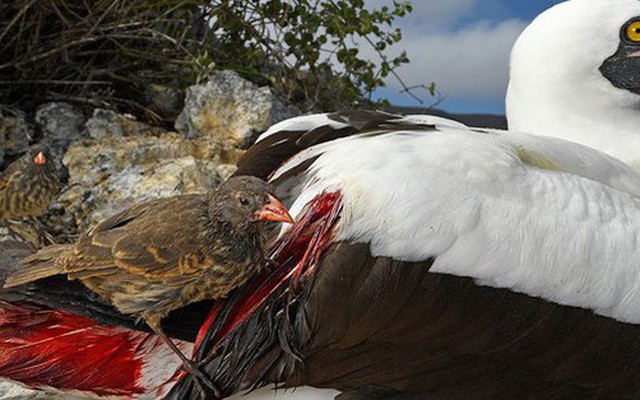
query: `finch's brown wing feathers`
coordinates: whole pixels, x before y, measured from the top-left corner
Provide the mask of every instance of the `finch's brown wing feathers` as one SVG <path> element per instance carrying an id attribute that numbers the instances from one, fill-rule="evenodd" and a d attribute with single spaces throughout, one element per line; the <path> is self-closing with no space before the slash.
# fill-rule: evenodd
<path id="1" fill-rule="evenodd" d="M 205 230 L 203 226 L 207 220 L 207 198 L 202 195 L 185 195 L 166 199 L 160 199 L 139 205 L 102 222 L 91 231 L 85 240 L 79 242 L 76 246 L 77 254 L 66 266 L 65 271 L 80 278 L 92 277 L 92 272 L 100 276 L 122 270 L 132 274 L 162 279 L 184 274 L 188 275 L 197 271 L 202 266 L 213 262 L 207 253 L 210 245 L 202 234 Z M 180 215 L 180 220 L 176 221 L 176 215 Z M 83 259 L 91 262 L 77 262 Z"/>
<path id="2" fill-rule="evenodd" d="M 150 212 L 151 213 L 158 209 L 162 209 L 163 204 L 168 204 L 177 198 L 175 198 L 162 198 L 141 203 L 112 216 L 102 221 L 90 230 L 85 236 L 91 237 L 93 242 L 99 242 L 102 235 L 106 234 L 110 234 L 114 232 L 120 232 L 120 228 L 124 228 L 133 221 Z M 176 196 L 179 198 L 186 197 L 188 196 Z"/>
<path id="3" fill-rule="evenodd" d="M 208 210 L 207 202 L 204 196 L 191 196 L 166 204 L 156 215 L 146 214 L 134 222 L 128 230 L 126 240 L 119 240 L 112 250 L 117 266 L 133 274 L 162 279 L 169 278 L 181 275 L 186 277 L 195 273 L 203 267 L 210 265 L 214 262 L 210 255 L 213 245 L 212 241 L 202 233 L 207 232 Z M 175 221 L 175 215 L 180 211 L 180 221 Z"/>
<path id="4" fill-rule="evenodd" d="M 136 205 L 113 216 L 101 222 L 88 232 L 86 236 L 80 239 L 74 248 L 75 252 L 62 262 L 65 266 L 65 271 L 71 279 L 84 279 L 94 277 L 102 277 L 117 273 L 119 269 L 114 257 L 114 250 L 118 242 L 127 241 L 135 221 L 149 215 L 153 215 L 154 211 L 162 208 L 164 203 L 168 203 L 172 199 L 158 199 Z"/>

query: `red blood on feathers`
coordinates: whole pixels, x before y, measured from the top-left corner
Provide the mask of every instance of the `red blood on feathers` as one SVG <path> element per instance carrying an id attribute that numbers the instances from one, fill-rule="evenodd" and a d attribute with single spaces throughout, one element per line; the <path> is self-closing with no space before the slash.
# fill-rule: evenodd
<path id="1" fill-rule="evenodd" d="M 143 356 L 165 351 L 164 346 L 160 339 L 150 334 L 113 326 L 101 325 L 93 319 L 68 313 L 63 311 L 47 309 L 29 304 L 11 304 L 0 301 L 0 376 L 20 382 L 30 387 L 54 387 L 61 390 L 85 391 L 106 396 L 110 395 L 131 397 L 152 391 L 154 388 L 144 387 L 143 382 L 149 382 L 142 377 L 145 360 Z"/>

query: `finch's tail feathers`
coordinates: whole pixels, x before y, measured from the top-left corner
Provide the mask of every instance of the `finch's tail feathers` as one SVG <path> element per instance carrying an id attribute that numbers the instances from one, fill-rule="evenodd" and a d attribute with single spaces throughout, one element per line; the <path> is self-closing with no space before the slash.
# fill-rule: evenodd
<path id="1" fill-rule="evenodd" d="M 4 283 L 4 288 L 8 288 L 18 286 L 45 278 L 60 274 L 64 272 L 64 267 L 55 262 L 61 254 L 68 250 L 69 245 L 53 245 L 45 248 L 23 259 L 20 266 L 8 274 Z"/>

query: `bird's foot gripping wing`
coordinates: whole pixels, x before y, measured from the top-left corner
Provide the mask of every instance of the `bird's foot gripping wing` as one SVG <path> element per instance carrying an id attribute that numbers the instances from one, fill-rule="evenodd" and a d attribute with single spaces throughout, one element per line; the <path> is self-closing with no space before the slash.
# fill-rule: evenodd
<path id="1" fill-rule="evenodd" d="M 206 372 L 226 394 L 262 385 L 274 373 L 282 379 L 290 370 L 291 362 L 296 360 L 295 348 L 297 343 L 290 343 L 285 336 L 290 327 L 284 326 L 289 322 L 290 306 L 295 303 L 299 293 L 303 292 L 324 251 L 332 243 L 342 207 L 342 197 L 340 192 L 323 192 L 310 201 L 298 216 L 296 224 L 282 235 L 274 247 L 270 257 L 275 263 L 275 267 L 251 280 L 247 285 L 225 301 L 216 302 L 208 318 L 203 325 L 196 340 L 196 357 Z M 167 398 L 174 399 L 190 398 L 195 394 L 191 379 L 183 379 L 172 391 Z"/>

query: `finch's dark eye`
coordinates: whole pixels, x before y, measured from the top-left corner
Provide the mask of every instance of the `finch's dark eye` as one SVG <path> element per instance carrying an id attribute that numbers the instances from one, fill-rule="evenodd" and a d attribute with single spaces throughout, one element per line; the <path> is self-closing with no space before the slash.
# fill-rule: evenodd
<path id="1" fill-rule="evenodd" d="M 250 200 L 247 198 L 246 197 L 242 197 L 241 199 L 240 197 L 240 202 L 243 206 L 247 206 L 250 205 Z"/>

